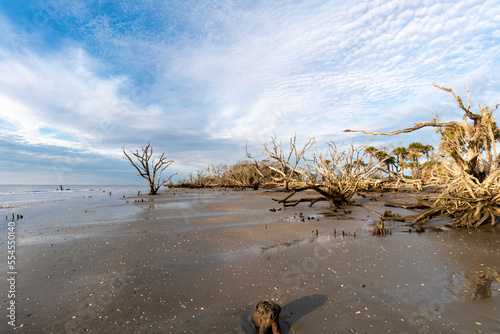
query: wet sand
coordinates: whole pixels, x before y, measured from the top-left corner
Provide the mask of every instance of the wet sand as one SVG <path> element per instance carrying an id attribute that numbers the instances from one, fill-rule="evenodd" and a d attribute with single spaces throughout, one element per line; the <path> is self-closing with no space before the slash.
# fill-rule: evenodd
<path id="1" fill-rule="evenodd" d="M 408 233 L 408 228 L 399 223 L 391 225 L 392 234 L 384 237 L 370 235 L 372 226 L 377 217 L 359 207 L 344 208 L 353 213 L 335 212 L 320 202 L 310 209 L 307 205 L 273 211 L 280 208 L 271 198 L 285 195 L 266 191 L 200 190 L 170 189 L 155 197 L 142 196 L 145 202 L 134 203 L 135 198 L 122 198 L 104 203 L 75 207 L 69 217 L 65 210 L 64 225 L 58 212 L 45 213 L 44 220 L 53 222 L 42 227 L 29 222 L 36 213 L 28 214 L 19 224 L 16 332 L 45 333 L 91 332 L 100 333 L 255 333 L 250 319 L 256 303 L 262 300 L 273 300 L 282 306 L 281 321 L 284 333 L 500 333 L 500 228 L 486 228 L 474 231 L 444 229 L 444 220 L 433 221 L 424 233 Z M 402 215 L 413 212 L 386 207 L 381 203 L 360 199 L 371 209 L 383 213 L 387 208 Z M 7 304 L 6 285 L 1 282 L 0 304 L 5 313 Z M 0 326 L 2 332 L 11 329 L 5 317 Z M 8 272 L 3 260 L 1 270 Z"/>

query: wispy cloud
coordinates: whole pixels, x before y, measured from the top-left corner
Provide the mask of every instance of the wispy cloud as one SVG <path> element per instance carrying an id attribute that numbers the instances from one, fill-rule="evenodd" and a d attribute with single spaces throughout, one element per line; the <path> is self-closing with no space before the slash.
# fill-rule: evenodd
<path id="1" fill-rule="evenodd" d="M 351 141 L 341 130 L 348 128 L 382 130 L 394 130 L 431 118 L 435 110 L 442 111 L 444 117 L 460 117 L 453 99 L 432 86 L 433 82 L 452 87 L 461 94 L 465 94 L 462 76 L 469 80 L 474 105 L 498 103 L 500 63 L 500 9 L 494 1 L 433 2 L 429 1 L 357 1 L 348 5 L 333 1 L 281 1 L 275 2 L 183 1 L 113 2 L 97 1 L 67 1 L 37 2 L 21 14 L 9 7 L 0 8 L 7 20 L 0 20 L 0 31 L 9 37 L 0 48 L 0 138 L 21 143 L 27 152 L 35 152 L 42 146 L 59 147 L 64 154 L 84 153 L 85 158 L 115 156 L 117 166 L 127 167 L 119 159 L 122 146 L 135 149 L 149 140 L 178 161 L 177 166 L 186 171 L 202 167 L 210 162 L 233 162 L 244 157 L 245 143 L 256 149 L 274 133 L 285 140 L 296 133 L 301 141 L 313 136 L 319 140 Z M 427 133 L 418 137 L 395 139 L 406 141 L 433 137 Z M 374 138 L 378 143 L 388 139 Z"/>

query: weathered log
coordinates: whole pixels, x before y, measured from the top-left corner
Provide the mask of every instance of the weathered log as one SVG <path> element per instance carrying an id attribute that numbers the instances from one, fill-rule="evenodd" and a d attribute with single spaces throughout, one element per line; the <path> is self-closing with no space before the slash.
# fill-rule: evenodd
<path id="1" fill-rule="evenodd" d="M 309 206 L 311 207 L 311 206 L 317 202 L 322 201 L 327 201 L 329 200 L 325 197 L 318 197 L 314 198 L 302 198 L 294 200 L 284 200 L 272 199 L 280 203 L 282 203 L 284 207 L 294 207 L 303 202 L 310 202 Z"/>
<path id="2" fill-rule="evenodd" d="M 309 202 L 311 207 L 315 203 L 321 201 L 325 201 L 329 202 L 331 207 L 338 207 L 344 205 L 349 205 L 353 202 L 347 199 L 340 193 L 335 192 L 331 190 L 333 189 L 324 190 L 321 186 L 312 185 L 299 188 L 294 188 L 290 194 L 283 199 L 279 199 L 273 198 L 272 200 L 284 205 L 285 207 L 290 206 L 295 206 L 303 202 Z M 322 195 L 321 197 L 309 198 L 305 197 L 294 200 L 289 199 L 299 192 L 305 191 L 307 190 L 313 190 L 318 193 Z"/>

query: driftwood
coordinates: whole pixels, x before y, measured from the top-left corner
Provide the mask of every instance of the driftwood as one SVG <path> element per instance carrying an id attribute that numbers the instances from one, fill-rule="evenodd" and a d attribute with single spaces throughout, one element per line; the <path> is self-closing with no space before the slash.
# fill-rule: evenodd
<path id="1" fill-rule="evenodd" d="M 450 167 L 450 173 L 455 175 L 461 173 L 461 177 L 456 178 L 456 180 L 449 184 L 447 188 L 441 195 L 437 197 L 430 210 L 424 213 L 412 222 L 412 224 L 422 224 L 439 215 L 453 216 L 455 220 L 448 226 L 459 227 L 478 227 L 489 220 L 493 226 L 497 223 L 496 216 L 500 216 L 500 170 L 494 169 L 483 182 L 480 182 L 472 176 L 467 174 L 456 165 Z"/>
<path id="2" fill-rule="evenodd" d="M 335 206 L 349 205 L 353 203 L 348 200 L 340 194 L 332 193 L 328 193 L 328 190 L 324 190 L 321 185 L 311 185 L 305 187 L 297 188 L 293 189 L 291 193 L 283 199 L 279 199 L 273 198 L 272 200 L 276 201 L 281 204 L 285 207 L 294 207 L 300 203 L 309 202 L 309 206 L 321 201 L 325 201 L 329 202 L 332 207 Z M 323 196 L 311 198 L 305 197 L 297 199 L 289 199 L 299 192 L 306 191 L 308 190 L 312 190 L 319 193 L 323 195 Z"/>
<path id="3" fill-rule="evenodd" d="M 393 174 L 393 178 L 380 179 L 376 179 L 366 178 L 361 181 L 358 188 L 360 191 L 371 192 L 375 192 L 395 190 L 396 191 L 405 190 L 402 186 L 408 186 L 406 190 L 416 191 L 422 191 L 424 183 L 422 179 L 411 179 L 401 178 L 400 176 Z"/>
<path id="4" fill-rule="evenodd" d="M 296 141 L 296 136 L 290 139 L 288 149 L 284 149 L 281 141 L 278 142 L 277 136 L 273 136 L 269 144 L 264 143 L 264 155 L 269 159 L 265 161 L 260 161 L 255 158 L 246 150 L 246 154 L 248 158 L 253 160 L 256 172 L 263 178 L 265 178 L 267 174 L 272 180 L 274 184 L 283 186 L 283 190 L 288 191 L 294 184 L 297 176 L 296 171 L 300 163 L 305 161 L 305 153 L 314 146 L 315 142 L 314 138 L 309 139 L 307 143 L 299 150 Z M 271 170 L 271 173 L 266 173 L 266 170 Z"/>
<path id="5" fill-rule="evenodd" d="M 318 153 L 317 151 L 312 160 L 303 159 L 304 165 L 300 167 L 296 166 L 284 161 L 287 168 L 293 171 L 294 179 L 294 183 L 301 186 L 294 187 L 289 195 L 282 199 L 272 199 L 286 206 L 295 206 L 300 203 L 306 202 L 310 203 L 310 206 L 320 201 L 326 201 L 333 207 L 337 207 L 354 204 L 352 198 L 358 190 L 365 177 L 379 166 L 366 166 L 363 162 L 363 158 L 368 154 L 364 151 L 365 145 L 355 147 L 352 143 L 345 151 L 340 149 L 334 142 L 327 143 L 328 147 L 326 153 Z M 304 197 L 297 199 L 291 199 L 295 194 L 309 190 L 318 193 L 321 197 Z"/>
<path id="6" fill-rule="evenodd" d="M 411 225 L 422 224 L 439 215 L 454 217 L 453 222 L 449 225 L 455 227 L 477 227 L 488 221 L 494 226 L 497 220 L 495 216 L 500 216 L 500 158 L 496 149 L 496 141 L 500 134 L 494 121 L 493 112 L 499 107 L 499 103 L 492 108 L 479 105 L 479 113 L 471 113 L 470 94 L 466 80 L 467 103 L 466 107 L 462 99 L 452 89 L 443 87 L 436 84 L 434 86 L 453 95 L 459 107 L 464 113 L 462 122 L 439 122 L 435 120 L 430 122 L 416 123 L 413 127 L 384 133 L 380 132 L 353 130 L 343 130 L 347 132 L 360 132 L 368 134 L 392 136 L 396 134 L 412 132 L 425 127 L 436 127 L 440 129 L 443 141 L 441 147 L 447 157 L 443 159 L 444 173 L 434 177 L 435 181 L 444 187 L 442 193 L 434 198 L 433 202 L 427 210 L 414 219 Z"/>
<path id="7" fill-rule="evenodd" d="M 393 131 L 391 132 L 376 132 L 360 130 L 356 130 L 346 129 L 342 131 L 345 132 L 360 132 L 366 134 L 391 136 L 403 133 L 407 133 L 412 132 L 425 127 L 439 127 L 439 128 L 443 127 L 452 126 L 457 124 L 457 122 L 450 122 L 442 123 L 434 121 L 429 122 L 417 123 L 413 126 L 413 127 L 405 129 Z"/>

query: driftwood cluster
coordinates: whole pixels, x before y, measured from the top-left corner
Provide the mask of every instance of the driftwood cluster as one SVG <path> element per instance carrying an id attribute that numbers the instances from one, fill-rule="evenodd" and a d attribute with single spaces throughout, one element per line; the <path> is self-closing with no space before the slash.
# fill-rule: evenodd
<path id="1" fill-rule="evenodd" d="M 281 143 L 277 144 L 274 137 L 272 141 L 272 151 L 266 145 L 264 152 L 268 160 L 273 161 L 276 167 L 271 167 L 279 176 L 273 180 L 287 189 L 291 185 L 291 193 L 281 199 L 273 199 L 286 207 L 293 206 L 306 202 L 311 206 L 317 202 L 326 201 L 333 207 L 337 207 L 354 204 L 352 198 L 366 179 L 378 166 L 367 165 L 364 161 L 367 156 L 366 145 L 355 146 L 351 143 L 345 150 L 333 142 L 329 142 L 324 152 L 315 152 L 311 158 L 307 157 L 306 153 L 312 148 L 315 143 L 314 139 L 309 140 L 302 148 L 298 148 L 294 137 L 290 142 L 289 150 L 285 153 L 281 147 Z M 262 175 L 264 165 L 253 157 L 247 152 L 248 157 L 254 160 L 256 168 Z M 312 192 L 319 196 L 314 197 L 308 196 L 294 198 L 295 195 L 304 192 Z"/>
<path id="2" fill-rule="evenodd" d="M 498 185 L 500 181 L 500 157 L 497 152 L 496 142 L 500 135 L 493 117 L 493 112 L 498 108 L 498 104 L 492 108 L 485 106 L 478 105 L 479 112 L 473 113 L 471 110 L 469 89 L 466 80 L 467 106 L 463 101 L 452 89 L 436 85 L 434 86 L 442 90 L 451 93 L 464 113 L 462 121 L 438 122 L 436 119 L 430 122 L 418 123 L 413 127 L 386 133 L 351 130 L 344 130 L 348 132 L 362 132 L 368 134 L 392 136 L 401 133 L 408 133 L 426 127 L 436 127 L 442 136 L 441 148 L 444 154 L 441 172 L 433 176 L 433 181 L 443 189 L 427 210 L 413 220 L 412 225 L 423 224 L 438 215 L 453 217 L 453 221 L 450 225 L 454 227 L 477 227 L 486 222 L 496 225 L 496 216 L 500 215 L 500 189 Z"/>
<path id="3" fill-rule="evenodd" d="M 372 235 L 380 235 L 384 236 L 388 234 L 392 234 L 390 230 L 385 228 L 383 220 L 380 220 L 379 225 L 374 225 L 373 232 L 372 230 Z"/>
<path id="4" fill-rule="evenodd" d="M 452 227 L 477 227 L 488 222 L 495 225 L 500 214 L 500 158 L 495 144 L 500 138 L 500 132 L 494 120 L 493 113 L 499 105 L 492 107 L 479 105 L 477 113 L 471 111 L 469 88 L 466 81 L 467 103 L 451 89 L 436 85 L 439 89 L 452 94 L 460 109 L 464 112 L 462 121 L 440 122 L 437 117 L 429 122 L 417 123 L 412 127 L 385 133 L 360 130 L 343 130 L 347 132 L 359 132 L 376 135 L 393 135 L 412 132 L 427 127 L 436 128 L 442 139 L 440 146 L 441 156 L 427 165 L 426 169 L 420 168 L 419 155 L 427 155 L 432 146 L 413 143 L 406 148 L 400 147 L 393 150 L 394 157 L 365 144 L 358 146 L 351 144 L 345 148 L 332 142 L 326 143 L 326 149 L 310 154 L 316 142 L 313 137 L 300 147 L 295 136 L 285 146 L 274 136 L 269 143 L 264 144 L 264 160 L 257 160 L 246 150 L 248 160 L 231 166 L 221 165 L 210 165 L 206 170 L 179 182 L 176 186 L 203 187 L 252 187 L 257 190 L 260 186 L 278 186 L 290 193 L 283 198 L 274 200 L 286 207 L 306 203 L 311 206 L 317 202 L 326 201 L 333 207 L 357 205 L 351 198 L 360 191 L 381 191 L 407 189 L 420 192 L 425 184 L 433 184 L 439 193 L 419 208 L 426 208 L 422 214 L 394 219 L 410 221 L 410 225 L 420 225 L 439 215 L 453 217 Z M 155 160 L 150 143 L 143 150 L 128 153 L 123 150 L 124 156 L 149 183 L 151 194 L 155 194 L 162 185 L 171 181 L 171 177 L 162 180 L 161 173 L 174 162 L 161 155 Z M 407 178 L 404 174 L 404 168 L 412 168 L 412 179 Z M 297 194 L 307 194 L 300 198 Z M 383 216 L 377 213 L 383 221 Z M 404 161 L 411 158 L 411 162 Z"/>
<path id="5" fill-rule="evenodd" d="M 440 215 L 451 216 L 455 218 L 450 225 L 456 227 L 478 227 L 489 220 L 492 226 L 496 224 L 496 216 L 500 216 L 500 170 L 496 169 L 481 181 L 470 174 L 466 173 L 455 164 L 450 167 L 450 174 L 459 176 L 449 181 L 444 190 L 435 200 L 430 209 L 415 219 L 412 223 L 412 225 L 425 223 L 434 217 Z"/>
<path id="6" fill-rule="evenodd" d="M 351 198 L 360 191 L 381 191 L 398 189 L 402 186 L 417 191 L 423 190 L 424 183 L 432 183 L 439 192 L 429 200 L 420 202 L 417 207 L 426 209 L 422 214 L 404 217 L 391 217 L 391 219 L 410 221 L 410 225 L 421 225 L 438 215 L 454 217 L 450 225 L 456 227 L 477 227 L 488 221 L 495 226 L 500 210 L 500 159 L 496 147 L 496 142 L 500 137 L 500 132 L 494 120 L 493 113 L 498 107 L 478 106 L 479 111 L 475 113 L 471 111 L 469 88 L 466 81 L 467 104 L 451 89 L 436 85 L 434 86 L 453 95 L 460 109 L 464 112 L 462 121 L 441 122 L 436 118 L 429 122 L 418 123 L 409 128 L 386 133 L 360 130 L 345 130 L 345 132 L 361 132 L 367 134 L 390 136 L 403 133 L 408 133 L 427 127 L 435 127 L 442 137 L 440 148 L 442 153 L 436 165 L 429 165 L 425 171 L 425 179 L 409 179 L 404 176 L 401 168 L 399 174 L 385 169 L 390 178 L 382 178 L 383 165 L 389 166 L 388 160 L 393 158 L 389 156 L 382 156 L 382 152 L 373 152 L 366 144 L 356 147 L 352 144 L 343 150 L 331 141 L 324 153 L 314 152 L 312 159 L 305 156 L 315 143 L 314 139 L 308 141 L 303 147 L 299 148 L 294 137 L 285 151 L 276 138 L 272 138 L 271 144 L 264 147 L 264 154 L 268 161 L 274 162 L 272 169 L 279 176 L 272 179 L 286 189 L 291 188 L 292 192 L 282 199 L 272 199 L 286 206 L 294 206 L 305 202 L 311 205 L 325 200 L 335 207 L 357 204 Z M 255 159 L 247 151 L 247 156 L 254 160 L 257 172 L 263 176 L 263 164 Z M 319 196 L 294 197 L 300 192 L 313 192 Z M 425 148 L 414 143 L 408 148 L 417 151 Z M 404 152 L 402 147 L 397 153 L 401 160 Z M 413 167 L 418 166 L 418 153 L 415 157 Z M 376 171 L 380 172 L 380 178 L 373 177 Z M 371 162 L 374 156 L 378 159 L 378 163 Z M 377 213 L 383 221 L 385 217 Z M 368 156 L 370 162 L 366 163 Z"/>

